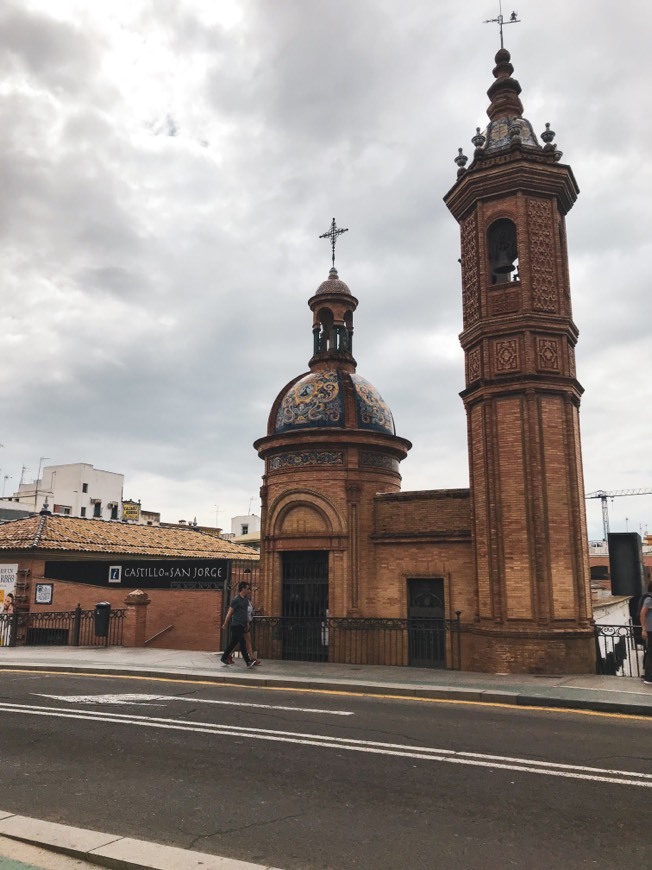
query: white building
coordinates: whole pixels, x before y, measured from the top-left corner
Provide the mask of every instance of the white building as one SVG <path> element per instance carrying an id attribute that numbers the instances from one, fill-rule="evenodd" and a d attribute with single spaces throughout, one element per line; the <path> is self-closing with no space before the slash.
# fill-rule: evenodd
<path id="1" fill-rule="evenodd" d="M 251 514 L 232 517 L 231 522 L 231 533 L 222 532 L 221 536 L 223 539 L 249 546 L 260 551 L 260 538 L 261 520 L 260 516 Z"/>
<path id="2" fill-rule="evenodd" d="M 91 464 L 83 463 L 72 464 L 45 466 L 40 479 L 31 483 L 22 483 L 14 495 L 0 500 L 0 506 L 7 500 L 34 512 L 40 511 L 46 496 L 52 513 L 70 516 L 121 520 L 124 480 L 124 475 L 96 469 Z"/>
<path id="3" fill-rule="evenodd" d="M 261 526 L 261 518 L 256 515 L 251 514 L 232 517 L 231 522 L 231 534 L 237 537 L 259 533 Z"/>

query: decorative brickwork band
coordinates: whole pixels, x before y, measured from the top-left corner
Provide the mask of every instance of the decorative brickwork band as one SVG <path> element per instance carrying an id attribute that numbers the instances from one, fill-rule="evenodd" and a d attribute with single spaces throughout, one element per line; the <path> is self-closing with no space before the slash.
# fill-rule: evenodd
<path id="1" fill-rule="evenodd" d="M 461 224 L 461 257 L 463 296 L 463 314 L 464 326 L 467 327 L 478 321 L 480 314 L 480 303 L 478 263 L 477 226 L 477 215 L 475 211 Z"/>
<path id="2" fill-rule="evenodd" d="M 537 341 L 537 364 L 539 369 L 551 371 L 559 371 L 559 347 L 557 339 L 549 339 L 539 338 Z"/>
<path id="3" fill-rule="evenodd" d="M 517 371 L 520 369 L 518 343 L 516 339 L 510 339 L 506 340 L 498 340 L 494 342 L 494 359 L 495 371 L 499 373 Z"/>
<path id="4" fill-rule="evenodd" d="M 533 308 L 538 311 L 551 312 L 557 312 L 557 296 L 555 284 L 554 251 L 553 235 L 552 230 L 553 223 L 550 203 L 545 200 L 529 199 L 527 203 L 528 229 L 531 263 L 532 297 Z"/>
<path id="5" fill-rule="evenodd" d="M 520 311 L 521 293 L 519 284 L 519 289 L 502 289 L 498 291 L 492 291 L 489 296 L 489 313 L 493 316 L 497 316 L 505 314 L 516 313 Z"/>
<path id="6" fill-rule="evenodd" d="M 467 383 L 472 383 L 480 379 L 482 373 L 481 364 L 481 347 L 474 347 L 468 354 L 468 358 Z"/>
<path id="7" fill-rule="evenodd" d="M 299 453 L 287 453 L 274 456 L 269 459 L 269 467 L 271 471 L 280 469 L 286 467 L 295 467 L 321 465 L 328 465 L 339 466 L 343 465 L 344 458 L 342 451 L 303 451 Z"/>
<path id="8" fill-rule="evenodd" d="M 399 471 L 399 464 L 396 459 L 388 455 L 379 453 L 372 451 L 362 451 L 360 455 L 360 465 L 370 467 L 382 468 L 394 471 Z"/>

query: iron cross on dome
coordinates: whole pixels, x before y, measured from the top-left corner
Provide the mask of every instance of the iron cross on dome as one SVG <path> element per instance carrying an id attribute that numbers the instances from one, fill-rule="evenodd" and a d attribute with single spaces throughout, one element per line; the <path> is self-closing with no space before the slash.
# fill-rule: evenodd
<path id="1" fill-rule="evenodd" d="M 332 254 L 332 266 L 335 267 L 335 247 L 338 236 L 348 231 L 348 228 L 337 228 L 335 218 L 333 218 L 329 231 L 319 236 L 319 238 L 328 238 L 331 240 Z"/>

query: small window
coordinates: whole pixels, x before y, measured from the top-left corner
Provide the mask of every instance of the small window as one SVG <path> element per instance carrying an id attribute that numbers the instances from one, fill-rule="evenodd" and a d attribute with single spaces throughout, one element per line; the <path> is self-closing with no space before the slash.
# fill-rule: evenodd
<path id="1" fill-rule="evenodd" d="M 83 506 L 80 509 L 80 516 L 83 517 L 81 518 L 86 517 L 86 508 L 87 507 Z"/>
<path id="2" fill-rule="evenodd" d="M 88 491 L 88 485 L 87 483 L 83 483 L 82 486 L 82 491 L 83 493 L 87 493 Z"/>
<path id="3" fill-rule="evenodd" d="M 96 501 L 94 505 L 94 510 L 93 515 L 96 519 L 101 517 L 101 510 L 102 506 L 100 501 Z"/>
<path id="4" fill-rule="evenodd" d="M 248 534 L 249 530 L 249 525 L 247 524 L 242 524 L 241 527 L 241 535 L 245 535 Z"/>
<path id="5" fill-rule="evenodd" d="M 116 520 L 118 519 L 118 505 L 114 504 L 111 509 L 111 519 Z"/>

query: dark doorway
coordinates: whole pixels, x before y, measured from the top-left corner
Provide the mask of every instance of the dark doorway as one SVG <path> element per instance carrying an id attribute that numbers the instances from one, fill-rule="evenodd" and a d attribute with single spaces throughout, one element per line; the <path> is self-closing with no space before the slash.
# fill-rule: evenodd
<path id="1" fill-rule="evenodd" d="M 446 655 L 445 606 L 444 597 L 444 582 L 443 578 L 408 579 L 408 616 L 409 666 L 439 668 L 445 667 Z"/>
<path id="2" fill-rule="evenodd" d="M 326 623 L 328 612 L 328 551 L 299 551 L 282 554 L 283 602 L 282 609 L 283 659 L 307 661 L 328 661 L 328 637 Z"/>

